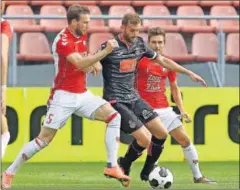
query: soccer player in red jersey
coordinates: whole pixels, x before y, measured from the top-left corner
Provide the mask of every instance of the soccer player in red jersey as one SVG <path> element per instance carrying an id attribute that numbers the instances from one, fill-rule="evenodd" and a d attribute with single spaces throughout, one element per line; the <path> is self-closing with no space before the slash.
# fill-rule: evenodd
<path id="1" fill-rule="evenodd" d="M 149 59 L 145 57 L 140 60 L 138 67 L 136 81 L 136 87 L 141 97 L 154 108 L 164 125 L 167 129 L 169 133 L 182 147 L 183 152 L 187 161 L 191 167 L 194 180 L 195 183 L 217 183 L 203 176 L 200 170 L 198 160 L 198 154 L 195 147 L 192 143 L 181 121 L 181 116 L 187 123 L 191 122 L 191 119 L 187 112 L 185 112 L 180 91 L 180 90 L 177 84 L 177 76 L 176 72 L 170 71 L 162 66 Z M 158 53 L 162 55 L 165 43 L 165 31 L 159 27 L 155 27 L 148 31 L 148 41 L 149 47 Z M 169 105 L 166 94 L 166 79 L 170 80 L 169 81 L 170 87 L 174 100 L 180 111 L 181 115 L 177 115 Z M 148 149 L 148 154 L 151 154 L 151 145 Z"/>
<path id="2" fill-rule="evenodd" d="M 117 155 L 119 146 L 120 128 L 121 116 L 108 102 L 99 97 L 94 95 L 86 89 L 86 79 L 85 72 L 92 70 L 94 72 L 96 68 L 100 65 L 99 61 L 110 53 L 119 44 L 113 39 L 108 41 L 106 46 L 107 47 L 93 55 L 87 55 L 87 30 L 90 20 L 90 12 L 88 8 L 77 5 L 74 5 L 69 7 L 67 14 L 68 26 L 60 32 L 54 40 L 52 48 L 56 70 L 56 75 L 49 100 L 48 101 L 48 110 L 39 136 L 24 146 L 23 148 L 15 160 L 2 175 L 2 188 L 10 188 L 14 174 L 21 165 L 31 158 L 38 152 L 47 146 L 52 141 L 58 130 L 64 126 L 67 120 L 73 113 L 79 116 L 94 120 L 105 121 L 107 125 L 105 140 L 108 155 L 107 166 L 104 170 L 104 175 L 108 177 L 117 179 L 121 182 L 123 186 L 128 186 L 130 182 L 130 178 L 123 173 L 117 163 Z"/>
<path id="3" fill-rule="evenodd" d="M 10 134 L 8 130 L 7 120 L 5 116 L 6 112 L 6 90 L 7 82 L 8 62 L 8 55 L 10 42 L 12 38 L 13 34 L 13 31 L 11 27 L 7 21 L 2 18 L 1 19 L 1 45 L 2 49 L 1 56 L 1 92 L 2 90 L 1 97 L 1 144 L 1 157 L 2 159 L 5 153 L 6 149 L 6 148 L 10 139 Z M 1 7 L 2 14 L 4 11 L 4 2 L 2 2 Z"/>

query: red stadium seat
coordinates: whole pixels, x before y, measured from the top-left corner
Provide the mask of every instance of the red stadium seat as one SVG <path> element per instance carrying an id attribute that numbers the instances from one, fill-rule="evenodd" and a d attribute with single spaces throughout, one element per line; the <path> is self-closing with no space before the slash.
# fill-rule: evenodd
<path id="1" fill-rule="evenodd" d="M 232 0 L 232 4 L 236 7 L 239 7 L 240 5 L 240 1 L 238 0 Z"/>
<path id="2" fill-rule="evenodd" d="M 35 6 L 48 5 L 62 5 L 63 1 L 61 0 L 59 0 L 55 1 L 57 0 L 49 1 L 43 1 L 35 0 L 31 0 L 31 5 Z"/>
<path id="3" fill-rule="evenodd" d="M 5 4 L 8 5 L 26 5 L 30 2 L 28 1 L 5 1 Z"/>
<path id="4" fill-rule="evenodd" d="M 98 0 L 79 0 L 75 1 L 77 0 L 73 1 L 68 1 L 64 0 L 64 5 L 66 6 L 70 6 L 74 4 L 85 5 L 96 5 Z"/>
<path id="5" fill-rule="evenodd" d="M 164 1 L 160 0 L 154 0 L 156 1 L 150 0 L 141 1 L 137 0 L 133 0 L 132 3 L 133 6 L 142 6 L 153 5 L 151 6 L 156 5 L 163 5 L 164 3 Z"/>
<path id="6" fill-rule="evenodd" d="M 34 33 L 23 33 L 20 39 L 20 50 L 19 48 L 20 54 L 17 56 L 23 58 L 23 60 L 28 61 L 49 61 L 53 60 L 48 41 L 46 37 L 43 33 L 39 33 L 38 32 Z"/>
<path id="7" fill-rule="evenodd" d="M 195 56 L 188 54 L 187 46 L 182 35 L 178 33 L 166 33 L 166 44 L 164 50 L 164 55 L 165 55 L 176 61 L 181 61 L 179 62 L 188 61 L 193 61 L 195 60 Z"/>
<path id="8" fill-rule="evenodd" d="M 219 5 L 223 6 L 227 5 L 231 5 L 232 2 L 230 1 L 215 1 L 201 0 L 199 3 L 200 6 L 210 6 Z"/>
<path id="9" fill-rule="evenodd" d="M 112 33 L 92 33 L 89 38 L 89 50 L 90 54 L 92 54 L 96 53 L 99 48 L 100 50 L 100 45 L 106 41 L 113 38 L 114 37 Z"/>
<path id="10" fill-rule="evenodd" d="M 240 33 L 232 33 L 228 35 L 226 45 L 226 54 L 228 58 L 228 60 L 236 62 L 238 61 L 239 62 L 240 60 L 239 50 L 240 51 L 239 45 L 240 47 L 239 39 L 240 41 L 239 34 Z"/>
<path id="11" fill-rule="evenodd" d="M 17 32 L 25 32 L 32 31 L 30 32 L 42 31 L 43 28 L 39 25 L 37 25 L 35 19 L 9 19 L 9 23 L 14 27 L 14 31 Z M 6 10 L 6 14 L 9 15 L 17 15 L 30 16 L 34 15 L 34 14 L 30 6 L 26 5 L 9 5 Z"/>
<path id="12" fill-rule="evenodd" d="M 148 42 L 148 34 L 146 33 L 141 33 L 137 36 L 139 36 L 143 38 L 145 42 Z"/>
<path id="13" fill-rule="evenodd" d="M 174 0 L 167 0 L 165 3 L 166 6 L 180 6 L 187 5 L 185 6 L 190 5 L 197 5 L 199 1 L 200 0 L 185 0 L 187 1 L 177 0 L 178 1 Z"/>
<path id="14" fill-rule="evenodd" d="M 200 62 L 212 61 L 216 62 L 217 61 L 218 51 L 218 41 L 217 36 L 213 33 L 195 33 L 192 40 L 192 54 L 196 56 L 196 60 Z"/>
<path id="15" fill-rule="evenodd" d="M 102 19 L 91 19 L 89 27 L 88 32 L 108 32 L 109 30 L 110 29 L 106 26 L 104 26 L 104 20 Z M 91 15 L 102 15 L 102 13 L 99 7 L 97 6 L 88 6 Z"/>
<path id="16" fill-rule="evenodd" d="M 100 0 L 99 3 L 99 5 L 105 6 L 118 5 L 131 5 L 131 0 L 116 0 L 118 1 L 114 0 L 116 1 L 108 0 Z"/>
<path id="17" fill-rule="evenodd" d="M 165 31 L 171 32 L 175 32 L 179 31 L 180 27 L 173 25 L 173 24 L 172 20 L 168 19 L 156 19 L 152 20 L 144 19 L 143 21 L 143 25 L 146 29 L 157 26 L 161 26 Z M 146 16 L 169 16 L 170 14 L 169 10 L 164 6 L 145 6 L 143 10 L 143 15 Z"/>
<path id="18" fill-rule="evenodd" d="M 214 20 L 210 20 L 210 25 L 216 28 L 216 31 L 219 31 L 220 27 L 219 28 L 219 23 L 221 24 L 223 31 L 228 33 L 229 32 L 239 32 L 239 20 L 219 20 L 221 21 Z M 215 16 L 238 16 L 236 11 L 234 7 L 230 6 L 213 6 L 210 11 L 210 15 Z"/>
<path id="19" fill-rule="evenodd" d="M 122 16 L 127 13 L 135 13 L 135 11 L 132 6 L 120 6 L 114 5 L 110 7 L 109 11 L 109 15 Z M 108 25 L 113 32 L 119 32 L 120 30 L 121 23 L 121 19 L 109 19 L 108 24 Z"/>
<path id="20" fill-rule="evenodd" d="M 58 32 L 60 31 L 67 26 L 67 19 L 41 19 L 40 21 L 40 25 L 43 27 L 46 32 Z M 66 14 L 66 10 L 64 6 L 60 5 L 45 5 L 41 7 L 40 11 L 40 15 L 54 15 L 65 16 Z"/>
<path id="21" fill-rule="evenodd" d="M 207 24 L 206 20 L 179 20 L 181 19 L 177 20 L 177 24 L 182 32 L 213 32 L 214 28 L 210 26 L 207 26 Z M 204 14 L 204 13 L 201 7 L 197 6 L 179 6 L 177 10 L 177 15 L 182 16 L 203 16 Z"/>

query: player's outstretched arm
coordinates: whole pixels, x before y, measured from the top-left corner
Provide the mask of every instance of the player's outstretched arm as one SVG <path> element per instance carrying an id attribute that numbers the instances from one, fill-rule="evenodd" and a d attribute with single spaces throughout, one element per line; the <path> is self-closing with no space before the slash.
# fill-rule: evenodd
<path id="1" fill-rule="evenodd" d="M 170 84 L 171 95 L 172 94 L 174 101 L 175 102 L 177 106 L 180 111 L 182 118 L 186 120 L 185 121 L 186 123 L 190 123 L 191 121 L 191 119 L 189 115 L 185 112 L 183 103 L 182 98 L 182 96 L 179 88 L 177 84 L 177 80 L 176 80 L 173 82 L 168 83 Z"/>
<path id="2" fill-rule="evenodd" d="M 1 34 L 2 47 L 1 58 L 2 67 L 1 68 L 1 92 L 2 90 L 1 99 L 1 106 L 2 112 L 5 116 L 6 110 L 6 104 L 5 100 L 6 94 L 7 76 L 8 64 L 8 59 L 9 43 L 9 39 L 7 35 L 3 34 Z"/>
<path id="3" fill-rule="evenodd" d="M 163 56 L 161 56 L 159 55 L 156 60 L 157 62 L 158 63 L 162 65 L 164 67 L 172 71 L 173 71 L 185 74 L 189 76 L 193 81 L 197 82 L 201 82 L 203 86 L 207 86 L 207 85 L 204 79 L 203 79 L 198 75 L 191 71 L 179 65 L 175 62 L 174 61 Z"/>
<path id="4" fill-rule="evenodd" d="M 106 47 L 102 50 L 98 51 L 97 53 L 93 55 L 89 55 L 85 57 L 83 57 L 77 52 L 71 54 L 67 56 L 67 58 L 68 62 L 69 62 L 76 66 L 77 69 L 81 69 L 80 70 L 91 66 L 98 62 L 112 52 L 113 48 L 118 47 L 118 44 L 116 40 L 114 39 L 110 40 L 108 40 Z"/>

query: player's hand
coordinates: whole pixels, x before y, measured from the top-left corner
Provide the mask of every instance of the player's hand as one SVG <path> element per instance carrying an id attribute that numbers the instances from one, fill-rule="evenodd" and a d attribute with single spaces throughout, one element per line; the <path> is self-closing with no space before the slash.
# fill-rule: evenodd
<path id="1" fill-rule="evenodd" d="M 1 98 L 1 110 L 3 115 L 7 114 L 6 113 L 6 90 L 4 89 L 2 89 Z"/>
<path id="2" fill-rule="evenodd" d="M 106 48 L 104 49 L 106 49 L 108 53 L 111 53 L 114 48 L 119 47 L 119 46 L 118 42 L 114 39 L 110 39 L 112 40 L 108 40 L 106 46 Z"/>
<path id="3" fill-rule="evenodd" d="M 185 112 L 181 113 L 182 120 L 183 118 L 185 122 L 188 123 L 192 122 L 191 118 L 189 114 Z"/>
<path id="4" fill-rule="evenodd" d="M 189 75 L 192 80 L 196 82 L 201 82 L 202 85 L 206 87 L 207 87 L 207 85 L 204 79 L 203 79 L 198 75 L 192 72 L 191 71 L 190 75 Z"/>
<path id="5" fill-rule="evenodd" d="M 92 73 L 94 71 L 94 67 L 93 66 L 89 66 L 91 67 L 88 67 L 80 70 L 87 74 Z"/>

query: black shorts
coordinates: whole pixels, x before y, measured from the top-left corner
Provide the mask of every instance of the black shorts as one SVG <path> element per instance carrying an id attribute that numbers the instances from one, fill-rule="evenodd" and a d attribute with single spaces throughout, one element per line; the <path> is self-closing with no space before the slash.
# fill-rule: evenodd
<path id="1" fill-rule="evenodd" d="M 130 134 L 132 133 L 150 121 L 157 117 L 158 117 L 157 113 L 145 102 L 141 99 L 137 100 L 137 101 L 129 103 L 124 103 L 118 102 L 111 105 L 118 111 L 121 116 L 121 130 L 126 133 Z"/>

